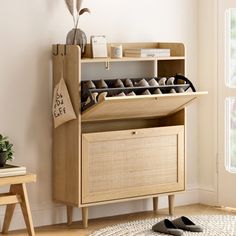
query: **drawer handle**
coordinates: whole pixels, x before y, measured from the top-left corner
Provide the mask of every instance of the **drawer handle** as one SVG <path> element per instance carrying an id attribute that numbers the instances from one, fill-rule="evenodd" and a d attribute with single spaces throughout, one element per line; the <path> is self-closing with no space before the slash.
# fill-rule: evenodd
<path id="1" fill-rule="evenodd" d="M 136 135 L 137 133 L 137 131 L 132 131 L 132 135 Z"/>

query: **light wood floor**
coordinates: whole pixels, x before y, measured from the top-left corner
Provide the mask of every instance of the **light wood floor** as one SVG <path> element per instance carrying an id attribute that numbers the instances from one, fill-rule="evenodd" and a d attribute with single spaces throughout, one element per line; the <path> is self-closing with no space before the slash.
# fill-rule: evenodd
<path id="1" fill-rule="evenodd" d="M 51 236 L 55 235 L 60 236 L 87 236 L 92 232 L 96 230 L 110 225 L 127 222 L 127 221 L 151 218 L 159 216 L 167 216 L 168 209 L 161 209 L 158 213 L 148 212 L 137 213 L 125 215 L 89 220 L 89 225 L 88 229 L 82 229 L 82 225 L 81 222 L 73 222 L 72 226 L 69 227 L 65 224 L 55 225 L 36 228 L 36 235 Z M 179 207 L 176 207 L 174 215 L 217 215 L 221 214 L 236 215 L 236 210 L 227 208 L 220 208 L 196 204 L 198 205 L 191 205 Z M 24 229 L 20 231 L 12 231 L 7 235 L 14 236 L 24 236 L 28 235 Z"/>

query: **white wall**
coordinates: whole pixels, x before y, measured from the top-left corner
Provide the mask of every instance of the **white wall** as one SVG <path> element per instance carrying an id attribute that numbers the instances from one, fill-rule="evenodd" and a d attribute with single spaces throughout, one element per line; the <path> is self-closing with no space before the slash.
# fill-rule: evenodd
<path id="1" fill-rule="evenodd" d="M 63 0 L 36 0 L 32 1 L 26 0 L 1 0 L 0 17 L 0 100 L 1 113 L 0 120 L 0 132 L 10 137 L 14 144 L 16 158 L 15 163 L 27 166 L 28 170 L 37 174 L 38 180 L 36 184 L 30 184 L 28 187 L 34 223 L 36 226 L 57 223 L 65 221 L 65 209 L 59 205 L 53 204 L 51 200 L 51 115 L 50 111 L 51 97 L 51 45 L 55 43 L 65 43 L 66 34 L 72 27 L 72 20 L 67 11 Z M 106 35 L 109 42 L 169 41 L 185 42 L 187 50 L 187 76 L 197 85 L 198 74 L 197 69 L 198 58 L 197 35 L 197 0 L 148 0 L 144 1 L 130 0 L 101 0 L 97 1 L 85 0 L 83 5 L 91 9 L 92 15 L 82 15 L 80 26 L 86 33 L 88 38 L 92 35 L 102 34 Z M 197 180 L 198 176 L 197 146 L 197 108 L 195 104 L 190 106 L 188 120 L 188 176 L 188 192 L 177 197 L 177 204 L 184 204 L 198 202 Z M 95 207 L 90 209 L 90 217 L 95 217 L 132 212 L 135 211 L 151 209 L 151 201 L 147 200 Z M 12 228 L 23 227 L 23 222 L 20 214 L 15 214 Z M 166 207 L 166 198 L 161 198 L 161 207 Z M 80 211 L 77 209 L 74 220 L 80 218 Z"/>
<path id="2" fill-rule="evenodd" d="M 200 197 L 200 202 L 213 205 L 217 203 L 217 179 L 216 175 L 217 153 L 217 5 L 215 0 L 199 0 L 199 24 L 198 29 L 199 51 L 199 61 L 198 65 L 199 71 L 199 77 L 198 81 L 200 90 L 209 92 L 209 95 L 203 97 L 199 102 L 198 124 L 199 130 L 198 134 L 199 136 L 199 175 Z"/>

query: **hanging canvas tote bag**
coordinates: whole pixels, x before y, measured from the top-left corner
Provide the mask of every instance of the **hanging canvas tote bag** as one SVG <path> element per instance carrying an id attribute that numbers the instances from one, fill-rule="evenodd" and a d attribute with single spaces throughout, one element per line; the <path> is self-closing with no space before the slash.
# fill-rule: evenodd
<path id="1" fill-rule="evenodd" d="M 54 127 L 56 128 L 64 123 L 77 118 L 76 117 L 76 116 L 72 105 L 67 87 L 63 78 L 61 78 L 60 82 L 57 84 L 56 85 L 54 89 L 53 100 L 53 105 L 52 109 L 54 121 Z"/>

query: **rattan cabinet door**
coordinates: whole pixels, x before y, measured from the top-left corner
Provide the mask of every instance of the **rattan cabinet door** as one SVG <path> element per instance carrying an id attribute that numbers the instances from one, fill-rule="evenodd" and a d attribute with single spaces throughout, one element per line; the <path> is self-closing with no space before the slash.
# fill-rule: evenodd
<path id="1" fill-rule="evenodd" d="M 152 128 L 132 130 L 106 132 L 82 134 L 82 204 L 131 198 L 158 194 L 161 193 L 184 190 L 184 126 L 170 126 L 168 127 Z"/>

